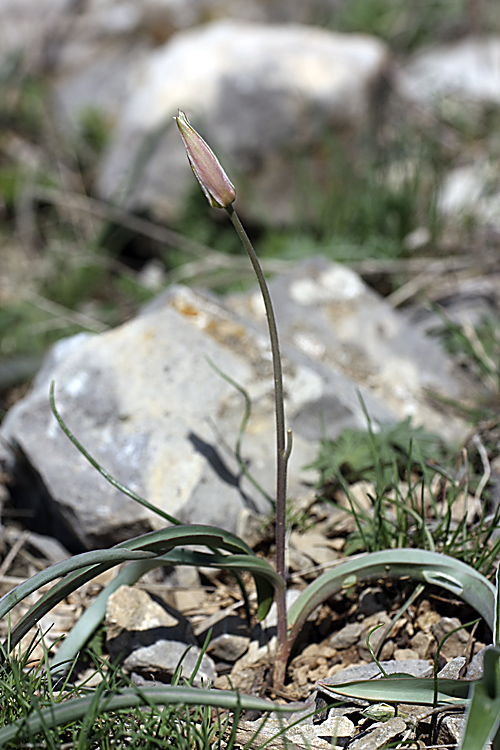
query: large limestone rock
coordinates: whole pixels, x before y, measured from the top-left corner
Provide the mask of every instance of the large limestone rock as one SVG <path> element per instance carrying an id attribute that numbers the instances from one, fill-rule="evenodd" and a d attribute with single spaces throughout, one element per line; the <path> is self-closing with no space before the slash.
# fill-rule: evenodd
<path id="1" fill-rule="evenodd" d="M 232 176 L 242 175 L 247 188 L 239 193 L 239 210 L 244 214 L 276 223 L 293 222 L 299 202 L 306 203 L 307 195 L 298 177 L 300 159 L 305 157 L 319 190 L 327 156 L 321 147 L 326 133 L 354 134 L 366 127 L 374 89 L 381 83 L 388 61 L 387 49 L 382 42 L 368 36 L 344 35 L 317 28 L 297 25 L 261 25 L 225 20 L 180 33 L 153 53 L 137 69 L 134 82 L 98 176 L 98 191 L 103 198 L 119 202 L 137 210 L 146 210 L 167 221 L 175 217 L 188 192 L 193 189 L 192 177 L 173 118 L 181 108 L 213 147 Z"/>
<path id="2" fill-rule="evenodd" d="M 92 455 L 117 479 L 156 505 L 187 522 L 212 523 L 235 531 L 241 511 L 268 512 L 269 504 L 241 473 L 233 452 L 244 408 L 242 395 L 209 365 L 209 360 L 247 390 L 254 406 L 243 444 L 243 455 L 252 474 L 269 494 L 274 496 L 274 411 L 270 352 L 260 301 L 254 293 L 222 302 L 180 286 L 168 290 L 132 321 L 100 335 L 81 335 L 59 342 L 50 353 L 29 394 L 9 411 L 0 430 L 0 463 L 17 477 L 16 501 L 34 515 L 37 531 L 58 536 L 66 545 L 75 549 L 109 544 L 163 525 L 164 521 L 112 488 L 82 457 L 62 433 L 49 409 L 49 382 L 56 382 L 56 401 L 65 421 Z M 309 495 L 315 475 L 302 468 L 316 457 L 318 441 L 325 432 L 333 438 L 344 426 L 366 427 L 358 389 L 375 424 L 413 414 L 417 421 L 451 438 L 460 436 L 461 425 L 435 410 L 424 389 L 429 388 L 454 399 L 473 394 L 471 383 L 463 382 L 436 341 L 425 339 L 346 267 L 315 260 L 272 282 L 283 347 L 287 419 L 295 434 L 288 493 L 293 499 Z"/>

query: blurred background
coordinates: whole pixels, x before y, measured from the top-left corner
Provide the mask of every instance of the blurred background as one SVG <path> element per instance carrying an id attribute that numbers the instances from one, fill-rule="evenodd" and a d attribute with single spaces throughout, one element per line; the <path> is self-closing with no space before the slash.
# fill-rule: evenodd
<path id="1" fill-rule="evenodd" d="M 172 118 L 180 107 L 217 152 L 237 188 L 237 206 L 268 273 L 275 273 L 306 257 L 318 254 L 349 265 L 395 306 L 417 316 L 437 307 L 453 319 L 454 303 L 467 304 L 486 356 L 498 349 L 500 207 L 500 17 L 495 0 L 167 0 L 0 0 L 0 417 L 22 393 L 51 342 L 81 331 L 100 332 L 131 318 L 140 306 L 170 284 L 179 282 L 225 293 L 252 283 L 251 270 L 223 211 L 211 210 L 191 174 Z"/>

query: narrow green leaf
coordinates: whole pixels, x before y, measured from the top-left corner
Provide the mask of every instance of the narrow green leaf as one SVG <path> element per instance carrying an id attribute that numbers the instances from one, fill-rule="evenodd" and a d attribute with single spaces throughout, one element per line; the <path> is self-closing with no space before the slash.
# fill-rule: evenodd
<path id="1" fill-rule="evenodd" d="M 379 679 L 359 681 L 330 685 L 318 682 L 321 690 L 334 697 L 342 696 L 377 702 L 433 705 L 435 696 L 435 681 L 431 678 L 416 678 L 410 675 L 398 674 Z M 452 705 L 465 703 L 471 683 L 463 680 L 437 679 L 438 688 L 437 699 L 439 703 Z"/>
<path id="2" fill-rule="evenodd" d="M 149 569 L 168 564 L 185 564 L 200 567 L 214 567 L 232 570 L 246 570 L 252 573 L 256 584 L 258 599 L 258 612 L 267 612 L 271 605 L 275 586 L 281 588 L 284 584 L 281 578 L 266 560 L 252 556 L 240 555 L 223 556 L 182 549 L 176 549 L 158 558 L 141 561 L 126 566 L 100 593 L 78 621 L 62 643 L 52 664 L 53 671 L 66 664 L 71 662 L 104 618 L 109 597 L 122 585 L 131 585 L 141 578 Z"/>
<path id="3" fill-rule="evenodd" d="M 156 686 L 151 688 L 125 689 L 119 693 L 103 695 L 98 704 L 98 713 L 128 709 L 149 704 L 170 705 L 174 704 L 201 705 L 220 707 L 234 710 L 240 708 L 247 710 L 292 712 L 303 708 L 278 705 L 263 699 L 231 691 L 200 689 L 189 687 Z M 0 729 L 0 745 L 17 738 L 19 734 L 33 736 L 45 729 L 49 729 L 79 720 L 86 715 L 90 708 L 93 708 L 94 696 L 89 696 L 67 700 L 32 714 L 25 720 L 19 720 Z"/>
<path id="4" fill-rule="evenodd" d="M 488 746 L 499 730 L 500 726 L 500 691 L 495 698 L 490 697 L 483 681 L 473 682 L 471 687 L 470 702 L 466 717 L 465 728 L 460 750 L 482 750 Z"/>
<path id="5" fill-rule="evenodd" d="M 150 533 L 122 543 L 106 552 L 117 551 L 117 556 L 109 555 L 110 559 L 100 563 L 88 565 L 81 570 L 77 570 L 68 574 L 39 599 L 37 603 L 24 615 L 11 632 L 9 640 L 10 649 L 14 648 L 34 624 L 60 601 L 81 586 L 120 562 L 130 558 L 130 552 L 139 552 L 139 558 L 158 557 L 169 552 L 178 545 L 202 545 L 237 553 L 250 560 L 258 560 L 249 547 L 235 535 L 215 527 L 196 525 L 190 525 L 173 527 Z M 94 558 L 98 560 L 103 551 L 86 553 L 85 562 L 90 563 Z M 59 564 L 58 574 L 63 576 L 64 564 L 71 568 L 71 559 Z M 257 576 L 265 573 L 262 563 L 256 563 Z M 275 575 L 273 569 L 268 564 L 267 573 L 271 576 L 270 570 Z M 120 552 L 124 553 L 120 561 Z"/>
<path id="6" fill-rule="evenodd" d="M 388 578 L 392 579 L 405 578 L 438 585 L 460 597 L 477 611 L 483 617 L 490 629 L 494 629 L 495 603 L 495 588 L 483 575 L 466 564 L 445 555 L 424 550 L 406 549 L 396 549 L 368 554 L 346 562 L 325 573 L 308 586 L 290 608 L 288 616 L 288 625 L 290 633 L 290 641 L 294 641 L 307 618 L 316 607 L 335 594 L 361 581 Z"/>

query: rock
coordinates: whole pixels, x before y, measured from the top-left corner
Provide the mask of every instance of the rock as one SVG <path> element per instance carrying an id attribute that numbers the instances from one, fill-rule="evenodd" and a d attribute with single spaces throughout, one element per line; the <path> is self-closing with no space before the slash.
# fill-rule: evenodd
<path id="1" fill-rule="evenodd" d="M 442 679 L 459 679 L 461 676 L 461 672 L 463 668 L 466 663 L 466 658 L 462 656 L 458 656 L 451 659 L 439 672 L 437 676 Z"/>
<path id="2" fill-rule="evenodd" d="M 327 436 L 334 438 L 356 412 L 360 427 L 366 427 L 366 419 L 360 410 L 357 388 L 363 387 L 363 398 L 369 395 L 368 410 L 375 420 L 388 421 L 380 409 L 380 403 L 399 419 L 411 417 L 415 423 L 452 441 L 465 437 L 468 429 L 464 423 L 438 411 L 428 391 L 462 401 L 479 392 L 471 380 L 463 378 L 457 367 L 445 353 L 439 342 L 422 334 L 378 295 L 366 286 L 355 272 L 344 266 L 313 257 L 272 280 L 270 286 L 283 349 L 287 351 L 292 348 L 317 363 L 319 369 L 325 366 L 335 373 L 330 392 L 319 393 L 314 407 L 310 404 L 295 416 L 291 424 L 294 433 L 314 439 L 321 423 Z M 227 302 L 235 312 L 254 321 L 263 328 L 265 324 L 265 311 L 256 291 L 229 297 Z"/>
<path id="3" fill-rule="evenodd" d="M 361 659 L 369 661 L 373 658 L 370 650 L 367 645 L 367 637 L 369 637 L 369 644 L 375 652 L 383 636 L 384 627 L 377 627 L 380 625 L 389 625 L 390 619 L 386 611 L 379 611 L 367 617 L 363 621 L 363 632 L 357 644 L 357 650 Z"/>
<path id="4" fill-rule="evenodd" d="M 296 550 L 309 558 L 316 565 L 328 564 L 340 558 L 340 554 L 329 546 L 329 540 L 322 534 L 315 530 L 310 530 L 303 533 L 292 531 L 289 540 L 290 545 L 294 546 Z"/>
<path id="5" fill-rule="evenodd" d="M 478 102 L 483 105 L 500 104 L 500 36 L 470 36 L 452 43 L 419 51 L 400 73 L 399 80 L 399 89 L 406 96 L 422 105 L 435 105 L 448 112 L 453 100 L 457 101 L 463 110 L 463 104 L 470 105 Z"/>
<path id="6" fill-rule="evenodd" d="M 199 611 L 206 598 L 206 593 L 201 585 L 200 576 L 197 569 L 191 566 L 176 565 L 171 577 L 174 584 L 173 596 L 175 601 L 175 605 L 178 610 L 186 614 L 190 614 L 194 612 Z"/>
<path id="7" fill-rule="evenodd" d="M 246 389 L 252 401 L 252 414 L 243 443 L 243 453 L 249 469 L 271 497 L 274 493 L 274 420 L 272 367 L 264 322 L 255 294 L 229 298 L 225 305 L 215 297 L 173 286 L 132 320 L 100 335 L 83 334 L 58 342 L 50 352 L 29 394 L 9 411 L 0 429 L 0 466 L 17 480 L 15 502 L 32 515 L 37 532 L 57 537 L 70 551 L 112 544 L 166 524 L 165 520 L 134 502 L 105 481 L 66 438 L 49 410 L 49 383 L 56 383 L 56 402 L 64 420 L 91 454 L 111 475 L 156 506 L 188 523 L 214 524 L 235 532 L 240 511 L 247 508 L 253 515 L 270 511 L 268 502 L 243 475 L 230 447 L 236 441 L 243 411 L 242 395 L 210 366 L 208 359 Z M 346 268 L 315 259 L 272 283 L 284 357 L 287 420 L 294 433 L 292 460 L 289 465 L 289 496 L 302 500 L 316 476 L 305 467 L 316 458 L 318 440 L 325 434 L 335 438 L 344 427 L 367 427 L 359 393 L 375 425 L 413 414 L 415 421 L 456 440 L 465 425 L 435 411 L 424 390 L 428 387 L 464 402 L 475 393 L 471 382 L 462 378 L 437 342 L 424 338 Z"/>
<path id="8" fill-rule="evenodd" d="M 208 652 L 212 657 L 227 662 L 234 663 L 247 652 L 251 637 L 227 633 L 218 636 L 211 641 Z"/>
<path id="9" fill-rule="evenodd" d="M 410 643 L 413 651 L 417 653 L 420 659 L 425 659 L 430 658 L 437 645 L 433 636 L 429 633 L 425 633 L 422 631 L 418 631 L 411 639 Z"/>
<path id="10" fill-rule="evenodd" d="M 355 134 L 364 129 L 370 109 L 370 93 L 384 77 L 389 54 L 383 43 L 369 36 L 344 35 L 314 27 L 297 25 L 264 25 L 222 20 L 179 33 L 138 65 L 125 103 L 98 175 L 98 191 L 101 198 L 119 202 L 131 209 L 150 212 L 162 220 L 170 221 L 176 217 L 188 194 L 196 187 L 173 118 L 180 107 L 214 149 L 235 182 L 238 173 L 245 179 L 246 187 L 238 193 L 238 210 L 243 215 L 276 224 L 291 223 L 296 219 L 297 198 L 301 198 L 297 164 L 301 154 L 307 153 L 307 162 L 319 181 L 324 170 L 325 156 L 321 146 L 325 129 Z"/>
<path id="11" fill-rule="evenodd" d="M 482 678 L 483 674 L 483 666 L 484 654 L 486 649 L 483 649 L 477 653 L 471 660 L 466 673 L 465 679 L 470 680 L 477 680 Z"/>
<path id="12" fill-rule="evenodd" d="M 446 636 L 448 636 L 445 641 L 439 653 L 448 661 L 464 654 L 466 648 L 469 641 L 470 635 L 465 629 L 460 629 L 449 635 L 455 628 L 460 628 L 462 624 L 458 618 L 441 617 L 439 621 L 432 626 L 432 632 L 439 644 L 442 643 Z"/>
<path id="13" fill-rule="evenodd" d="M 463 720 L 463 716 L 445 715 L 439 723 L 438 726 L 438 734 L 436 740 L 436 745 L 447 746 L 445 745 L 454 746 L 460 742 Z"/>
<path id="14" fill-rule="evenodd" d="M 394 649 L 393 656 L 394 660 L 399 661 L 415 660 L 419 660 L 419 656 L 417 652 L 411 649 L 406 648 L 402 649 Z"/>
<path id="15" fill-rule="evenodd" d="M 349 623 L 331 637 L 328 642 L 330 646 L 336 649 L 343 649 L 348 648 L 358 642 L 361 634 L 365 632 L 365 626 L 361 623 Z"/>
<path id="16" fill-rule="evenodd" d="M 108 649 L 112 659 L 125 656 L 138 648 L 150 645 L 157 640 L 183 642 L 185 647 L 196 642 L 192 634 L 189 622 L 178 612 L 164 602 L 155 601 L 150 594 L 138 588 L 126 586 L 122 586 L 108 598 L 106 617 L 106 636 Z"/>
<path id="17" fill-rule="evenodd" d="M 121 667 L 124 671 L 137 674 L 146 680 L 165 682 L 169 683 L 181 663 L 181 677 L 187 679 L 191 677 L 201 653 L 201 649 L 196 646 L 190 646 L 186 653 L 186 643 L 161 639 L 149 645 L 135 649 L 122 663 Z M 209 687 L 217 677 L 214 663 L 210 657 L 204 654 L 197 672 L 192 684 L 196 687 Z"/>
<path id="18" fill-rule="evenodd" d="M 336 747 L 345 747 L 350 738 L 354 735 L 355 729 L 354 723 L 346 716 L 330 716 L 325 721 L 315 724 L 311 723 L 310 719 L 290 728 L 286 733 L 286 743 L 279 734 L 287 721 L 286 717 L 261 719 L 251 722 L 240 722 L 237 737 L 238 742 L 242 744 L 248 744 L 258 730 L 259 743 L 266 741 L 266 747 L 276 750 L 294 750 L 294 748 L 315 748 L 315 750 L 331 750 Z M 293 714 L 293 718 L 297 721 L 297 714 Z M 331 743 L 335 738 L 336 744 Z"/>
<path id="19" fill-rule="evenodd" d="M 499 207 L 500 193 L 500 174 L 497 164 L 481 159 L 468 164 L 461 165 L 450 170 L 445 177 L 439 191 L 437 202 L 437 207 L 444 216 L 466 219 L 474 218 L 480 223 L 494 230 L 500 230 L 500 211 Z"/>
<path id="20" fill-rule="evenodd" d="M 209 645 L 207 651 L 213 658 L 227 662 L 234 662 L 241 658 L 247 651 L 251 640 L 251 634 L 247 623 L 239 617 L 235 615 L 226 615 L 215 623 L 204 627 L 199 627 L 196 631 L 199 644 L 203 643 L 210 629 L 212 633 Z"/>
<path id="21" fill-rule="evenodd" d="M 376 750 L 385 746 L 391 740 L 397 737 L 406 730 L 406 723 L 401 717 L 394 717 L 385 722 L 373 725 L 368 732 L 357 738 L 349 745 L 349 750 Z"/>
<path id="22" fill-rule="evenodd" d="M 102 336 L 81 335 L 55 345 L 26 400 L 19 402 L 2 423 L 2 438 L 16 442 L 17 450 L 1 457 L 22 467 L 22 476 L 28 478 L 27 460 L 37 481 L 23 495 L 35 513 L 39 510 L 48 529 L 37 529 L 68 541 L 68 548 L 104 546 L 164 525 L 165 521 L 126 497 L 103 480 L 67 440 L 50 413 L 48 398 L 50 381 L 56 381 L 56 401 L 63 416 L 90 452 L 111 474 L 156 505 L 188 522 L 216 524 L 235 531 L 240 508 L 248 507 L 261 512 L 269 510 L 268 502 L 243 478 L 236 461 L 227 448 L 237 437 L 243 409 L 241 395 L 208 365 L 208 358 L 248 390 L 255 408 L 243 449 L 250 468 L 272 495 L 274 488 L 274 466 L 269 454 L 274 448 L 272 377 L 267 342 L 215 301 L 184 289 L 174 288 L 139 317 Z M 313 398 L 321 378 L 303 365 L 289 369 L 288 382 L 291 394 L 288 405 L 290 416 Z M 300 494 L 300 467 L 313 460 L 315 447 L 297 435 L 294 446 L 295 469 L 290 470 L 290 494 Z"/>
<path id="23" fill-rule="evenodd" d="M 166 682 L 170 681 L 182 659 L 181 677 L 190 678 L 202 650 L 196 644 L 188 622 L 181 613 L 176 611 L 164 602 L 155 601 L 151 595 L 144 591 L 134 587 L 122 586 L 110 596 L 107 604 L 106 623 L 107 631 L 106 636 L 109 655 L 115 661 L 119 659 L 124 670 L 138 675 L 140 684 L 145 684 L 152 679 Z M 198 687 L 214 682 L 216 675 L 214 663 L 210 657 L 204 654 L 201 660 L 200 667 L 193 684 Z"/>

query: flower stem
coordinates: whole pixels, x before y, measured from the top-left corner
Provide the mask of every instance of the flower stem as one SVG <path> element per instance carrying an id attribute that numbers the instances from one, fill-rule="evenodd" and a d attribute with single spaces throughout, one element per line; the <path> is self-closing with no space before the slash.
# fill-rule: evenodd
<path id="1" fill-rule="evenodd" d="M 285 552 L 286 510 L 287 466 L 291 445 L 291 434 L 290 432 L 287 446 L 286 439 L 282 366 L 277 327 L 272 301 L 262 268 L 249 238 L 232 204 L 225 208 L 248 255 L 256 275 L 266 310 L 271 347 L 273 367 L 276 423 L 276 518 L 275 529 L 276 551 L 276 571 L 286 581 Z M 277 649 L 277 661 L 275 673 L 275 685 L 284 681 L 286 662 L 282 663 L 286 657 L 287 621 L 285 587 L 277 595 L 276 603 L 278 620 L 277 633 L 278 644 Z"/>

